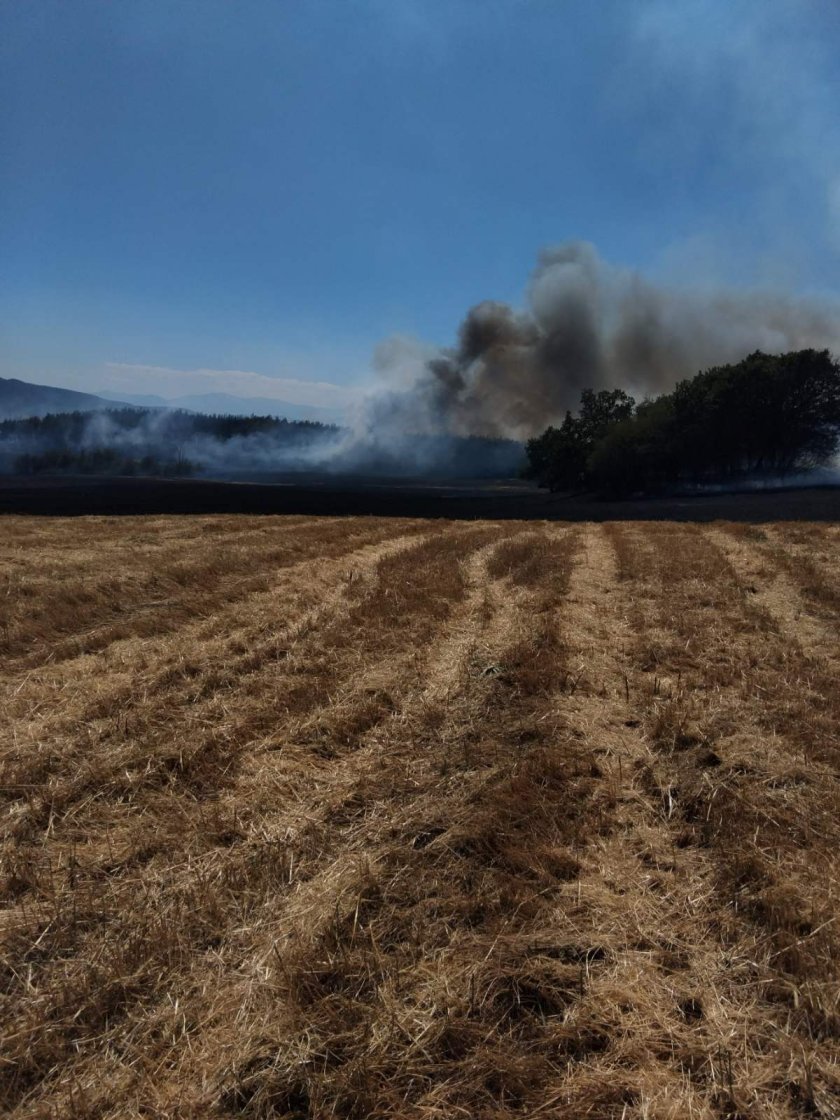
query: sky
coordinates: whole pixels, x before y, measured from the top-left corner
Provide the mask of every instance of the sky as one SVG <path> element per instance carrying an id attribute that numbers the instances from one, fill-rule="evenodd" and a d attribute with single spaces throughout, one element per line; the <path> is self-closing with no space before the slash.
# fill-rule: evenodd
<path id="1" fill-rule="evenodd" d="M 837 297 L 840 287 L 840 4 L 832 0 L 421 0 L 0 0 L 0 375 L 80 389 L 162 394 L 224 391 L 332 407 L 345 404 L 372 376 L 372 355 L 384 338 L 407 336 L 448 345 L 468 307 L 488 297 L 521 305 L 539 249 L 571 239 L 590 240 L 605 259 L 673 285 L 756 287 Z"/>

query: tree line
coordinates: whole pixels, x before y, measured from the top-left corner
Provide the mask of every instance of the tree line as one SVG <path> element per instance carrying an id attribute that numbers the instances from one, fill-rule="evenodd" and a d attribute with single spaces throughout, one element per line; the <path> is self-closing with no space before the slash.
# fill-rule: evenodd
<path id="1" fill-rule="evenodd" d="M 577 415 L 568 412 L 559 427 L 551 426 L 526 444 L 526 474 L 553 491 L 589 491 L 620 496 L 638 492 L 648 493 L 704 483 L 731 483 L 738 479 L 785 475 L 831 463 L 840 445 L 840 366 L 827 350 L 807 349 L 774 356 L 756 350 L 738 363 L 714 367 L 678 384 L 672 392 L 638 403 L 622 389 L 583 392 Z"/>
<path id="2" fill-rule="evenodd" d="M 79 443 L 97 420 L 114 433 L 153 429 L 158 438 L 177 440 L 199 435 L 223 441 L 238 437 L 266 434 L 291 440 L 308 441 L 312 436 L 338 432 L 339 427 L 315 421 L 293 420 L 271 416 L 192 413 L 184 410 L 154 410 L 139 408 L 119 408 L 94 411 L 74 411 L 0 421 L 0 439 L 16 436 L 37 436 L 55 445 L 74 445 Z"/>
<path id="3" fill-rule="evenodd" d="M 160 477 L 187 477 L 197 472 L 200 465 L 182 455 L 166 458 L 153 454 L 133 455 L 112 447 L 101 447 L 88 450 L 55 449 L 38 452 L 26 452 L 16 457 L 14 463 L 15 473 L 26 475 L 51 474 L 64 474 Z"/>
<path id="4" fill-rule="evenodd" d="M 10 469 L 17 474 L 96 474 L 182 477 L 201 472 L 202 463 L 185 455 L 184 448 L 216 454 L 233 440 L 259 438 L 273 449 L 284 452 L 302 450 L 316 439 L 336 434 L 339 428 L 312 421 L 294 421 L 268 416 L 245 416 L 214 414 L 196 414 L 181 410 L 152 410 L 137 408 L 118 408 L 90 412 L 76 411 L 0 421 L 0 472 Z"/>

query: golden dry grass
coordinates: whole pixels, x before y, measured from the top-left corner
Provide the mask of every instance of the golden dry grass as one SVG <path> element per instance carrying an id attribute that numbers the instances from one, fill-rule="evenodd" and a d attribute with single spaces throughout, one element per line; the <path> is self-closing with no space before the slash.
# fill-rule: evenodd
<path id="1" fill-rule="evenodd" d="M 159 517 L 0 521 L 0 825 L 2 832 L 0 987 L 0 1111 L 14 1117 L 495 1118 L 780 1118 L 840 1116 L 840 786 L 839 527 L 828 525 L 452 523 L 364 519 Z"/>

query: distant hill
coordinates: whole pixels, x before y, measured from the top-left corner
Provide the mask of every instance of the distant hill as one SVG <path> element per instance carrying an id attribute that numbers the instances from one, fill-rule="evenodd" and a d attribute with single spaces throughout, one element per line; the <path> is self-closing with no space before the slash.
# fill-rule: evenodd
<path id="1" fill-rule="evenodd" d="M 114 407 L 114 401 L 96 395 L 55 387 L 29 383 L 14 378 L 8 379 L 0 377 L 0 419 L 12 419 L 31 416 L 43 416 L 50 413 L 80 411 L 92 411 Z"/>
<path id="2" fill-rule="evenodd" d="M 343 409 L 301 405 L 272 398 L 256 397 L 240 397 L 222 392 L 181 396 L 168 399 L 154 394 L 115 393 L 105 389 L 96 394 L 31 383 L 17 379 L 0 377 L 0 420 L 78 411 L 95 411 L 128 405 L 148 409 L 170 409 L 201 413 L 239 416 L 270 415 L 295 421 L 304 420 L 329 424 L 342 423 L 346 418 Z"/>
<path id="3" fill-rule="evenodd" d="M 222 392 L 188 395 L 171 398 L 165 398 L 158 395 L 123 393 L 119 395 L 106 390 L 100 390 L 100 396 L 106 399 L 151 408 L 183 409 L 188 411 L 215 414 L 248 416 L 253 415 L 269 415 L 295 420 L 310 420 L 328 424 L 345 422 L 346 418 L 343 409 L 296 404 L 274 398 L 256 397 L 240 397 Z"/>

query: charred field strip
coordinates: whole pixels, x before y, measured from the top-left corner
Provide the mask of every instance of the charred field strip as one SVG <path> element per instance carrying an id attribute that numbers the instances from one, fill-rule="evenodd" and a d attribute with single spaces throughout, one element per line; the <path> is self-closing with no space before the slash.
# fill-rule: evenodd
<path id="1" fill-rule="evenodd" d="M 840 528 L 833 522 L 423 520 L 294 516 L 4 517 L 0 539 L 0 1024 L 0 1110 L 13 1117 L 389 1117 L 798 1118 L 840 1115 L 840 644 Z"/>
<path id="2" fill-rule="evenodd" d="M 51 516 L 123 516 L 181 514 L 242 514 L 511 520 L 594 521 L 658 521 L 707 522 L 723 519 L 751 524 L 777 520 L 840 522 L 840 486 L 739 490 L 681 496 L 606 500 L 550 494 L 520 480 L 460 480 L 341 475 L 313 472 L 305 475 L 272 473 L 257 482 L 212 480 L 59 476 L 0 476 L 0 514 Z"/>

